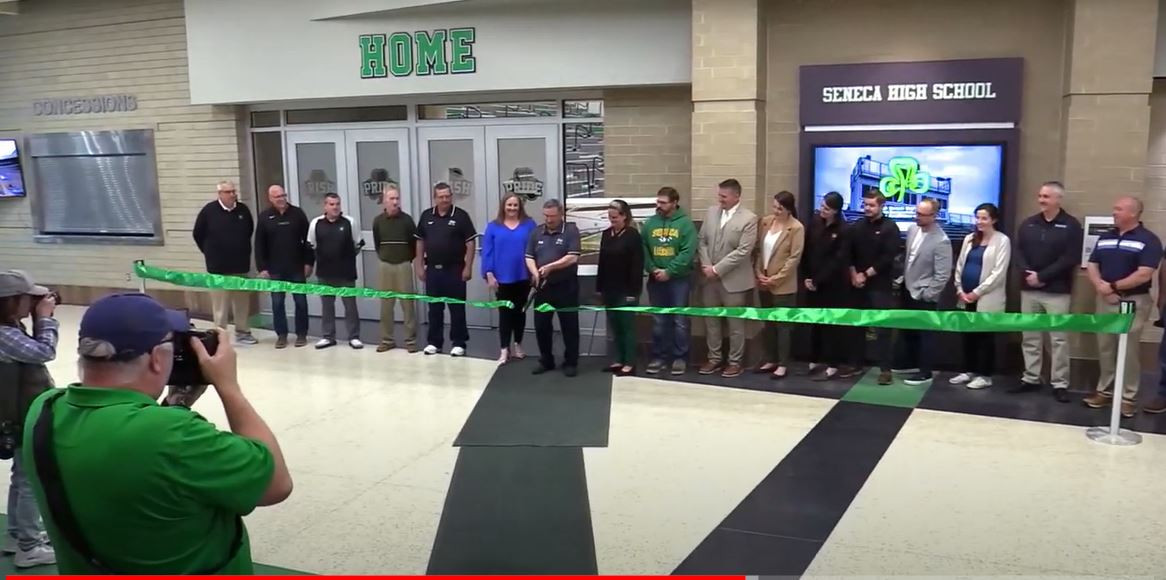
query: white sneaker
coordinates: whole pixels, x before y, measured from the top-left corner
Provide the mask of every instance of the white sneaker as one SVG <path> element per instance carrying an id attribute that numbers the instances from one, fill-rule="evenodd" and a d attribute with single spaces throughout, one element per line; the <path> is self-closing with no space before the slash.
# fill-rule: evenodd
<path id="1" fill-rule="evenodd" d="M 363 349 L 364 345 L 362 341 L 358 339 L 354 338 L 349 340 L 349 346 L 353 349 Z"/>
<path id="2" fill-rule="evenodd" d="M 323 338 L 315 343 L 314 347 L 317 349 L 321 349 L 328 348 L 335 345 L 336 343 L 335 339 Z"/>
<path id="3" fill-rule="evenodd" d="M 423 350 L 424 355 L 433 355 L 438 354 L 439 350 L 436 346 L 432 345 L 427 345 Z"/>
<path id="4" fill-rule="evenodd" d="M 920 372 L 920 370 L 917 366 L 913 368 L 900 368 L 892 369 L 892 374 L 916 374 Z"/>
<path id="5" fill-rule="evenodd" d="M 970 373 L 962 373 L 958 375 L 949 379 L 949 384 L 956 385 L 966 384 L 972 381 L 975 377 Z"/>
<path id="6" fill-rule="evenodd" d="M 27 568 L 46 565 L 51 565 L 56 563 L 56 559 L 55 552 L 52 546 L 47 544 L 40 544 L 27 551 L 19 550 L 15 553 L 14 562 L 14 566 L 18 568 Z"/>
<path id="7" fill-rule="evenodd" d="M 980 376 L 978 376 L 967 384 L 965 388 L 972 389 L 982 389 L 987 388 L 992 386 L 992 382 L 991 378 Z"/>
<path id="8" fill-rule="evenodd" d="M 18 545 L 18 541 L 15 536 L 8 535 L 3 543 L 2 552 L 3 554 L 10 555 L 16 554 L 19 550 Z M 41 544 L 49 544 L 50 541 L 46 532 L 41 532 L 39 535 Z"/>
<path id="9" fill-rule="evenodd" d="M 454 357 L 460 357 L 465 355 L 465 349 L 459 346 L 455 346 L 450 350 L 450 355 Z"/>

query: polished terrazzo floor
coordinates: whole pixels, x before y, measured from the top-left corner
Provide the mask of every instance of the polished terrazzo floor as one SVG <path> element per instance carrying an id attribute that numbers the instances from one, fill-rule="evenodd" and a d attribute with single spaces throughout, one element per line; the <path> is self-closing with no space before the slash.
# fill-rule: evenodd
<path id="1" fill-rule="evenodd" d="M 474 535 L 511 543 L 502 550 L 512 560 L 555 549 L 546 542 L 579 542 L 589 549 L 570 553 L 580 573 L 655 574 L 706 572 L 798 575 L 810 577 L 926 575 L 1161 576 L 1166 560 L 1159 547 L 1166 528 L 1160 489 L 1166 478 L 1166 437 L 1147 432 L 1143 445 L 1116 449 L 1089 442 L 1079 426 L 1104 417 L 1073 410 L 1069 419 L 1043 418 L 1034 421 L 986 416 L 1000 401 L 938 383 L 904 407 L 849 399 L 847 385 L 776 384 L 754 376 L 742 377 L 743 390 L 700 383 L 695 373 L 678 379 L 610 378 L 591 369 L 573 380 L 603 394 L 546 412 L 563 414 L 562 441 L 475 443 L 469 427 L 471 415 L 489 425 L 486 390 L 499 388 L 494 361 L 339 348 L 272 350 L 270 333 L 258 332 L 262 345 L 239 348 L 243 389 L 278 435 L 297 485 L 291 500 L 247 517 L 256 562 L 315 574 L 421 574 L 438 569 L 489 573 L 500 568 L 464 569 L 474 559 L 460 553 Z M 529 497 L 531 503 L 560 500 L 567 508 L 526 511 L 499 498 L 489 485 L 540 466 L 574 491 L 564 496 Z M 62 306 L 63 336 L 58 360 L 50 365 L 59 384 L 75 380 L 75 330 L 82 309 Z M 226 423 L 212 392 L 195 409 L 222 426 Z M 571 416 L 569 406 L 609 405 L 608 417 Z M 481 453 L 498 454 L 498 474 L 481 468 Z M 1056 405 L 1048 396 L 1023 400 L 1017 405 Z M 970 396 L 965 412 L 939 411 L 956 405 Z M 478 504 L 489 514 L 466 513 Z M 482 498 L 465 490 L 482 487 Z"/>

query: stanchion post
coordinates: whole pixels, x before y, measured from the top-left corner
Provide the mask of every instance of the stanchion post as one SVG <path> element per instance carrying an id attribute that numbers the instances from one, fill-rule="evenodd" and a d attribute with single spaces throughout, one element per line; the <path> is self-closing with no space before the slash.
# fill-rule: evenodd
<path id="1" fill-rule="evenodd" d="M 1123 399 L 1125 376 L 1125 360 L 1129 347 L 1129 332 L 1119 334 L 1118 341 L 1115 382 L 1113 389 L 1112 405 L 1109 425 L 1089 428 L 1086 433 L 1088 438 L 1099 443 L 1122 446 L 1130 446 L 1139 444 L 1142 440 L 1140 434 L 1120 427 L 1121 414 L 1120 412 Z M 1131 301 L 1122 301 L 1118 310 L 1123 314 L 1133 314 L 1136 305 Z M 1140 377 L 1129 377 L 1130 380 L 1138 381 Z"/>
<path id="2" fill-rule="evenodd" d="M 142 294 L 146 294 L 146 285 L 145 278 L 141 277 L 142 276 L 137 276 L 138 280 L 139 290 Z M 137 260 L 133 263 L 136 264 L 143 261 L 141 260 Z M 136 271 L 132 264 L 131 271 Z"/>

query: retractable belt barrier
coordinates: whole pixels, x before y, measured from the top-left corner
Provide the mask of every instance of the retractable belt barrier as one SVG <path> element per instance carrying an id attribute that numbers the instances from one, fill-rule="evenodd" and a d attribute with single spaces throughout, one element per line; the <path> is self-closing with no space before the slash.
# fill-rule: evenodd
<path id="1" fill-rule="evenodd" d="M 1044 332 L 1051 331 L 1120 334 L 1128 333 L 1133 321 L 1133 313 L 1091 314 L 1038 314 L 991 312 L 893 310 L 785 307 L 766 308 L 744 307 L 668 307 L 634 306 L 611 307 L 583 306 L 557 309 L 546 303 L 533 307 L 537 312 L 571 311 L 621 311 L 646 314 L 670 314 L 705 317 L 739 318 L 760 321 L 959 332 Z M 266 279 L 178 271 L 149 266 L 142 261 L 136 261 L 133 268 L 137 277 L 188 287 L 259 292 L 289 292 L 303 294 L 366 298 L 388 298 L 465 305 L 478 308 L 514 308 L 514 303 L 505 300 L 472 301 L 355 287 L 338 287 L 320 284 L 288 282 Z"/>

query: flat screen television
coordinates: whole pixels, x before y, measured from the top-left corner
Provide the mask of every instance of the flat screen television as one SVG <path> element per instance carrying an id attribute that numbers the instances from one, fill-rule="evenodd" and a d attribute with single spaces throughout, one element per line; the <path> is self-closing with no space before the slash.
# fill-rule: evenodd
<path id="1" fill-rule="evenodd" d="M 881 146 L 817 146 L 814 150 L 813 187 L 815 208 L 819 206 L 826 192 L 837 191 L 844 197 L 844 216 L 849 222 L 862 217 L 862 195 L 872 189 L 882 192 L 887 199 L 883 211 L 905 232 L 914 221 L 914 206 L 921 198 L 935 198 L 940 204 L 938 221 L 954 242 L 961 241 L 974 227 L 974 208 L 985 201 L 999 206 L 1002 189 L 1004 146 L 995 144 L 977 145 Z"/>
<path id="2" fill-rule="evenodd" d="M 9 198 L 21 198 L 26 196 L 18 145 L 15 139 L 0 139 L 0 199 Z"/>

